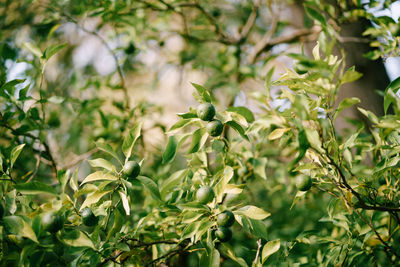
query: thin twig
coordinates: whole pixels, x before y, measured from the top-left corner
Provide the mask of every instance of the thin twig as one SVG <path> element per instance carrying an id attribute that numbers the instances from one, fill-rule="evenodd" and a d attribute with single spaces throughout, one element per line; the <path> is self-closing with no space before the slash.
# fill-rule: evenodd
<path id="1" fill-rule="evenodd" d="M 253 4 L 252 12 L 250 14 L 246 22 L 241 31 L 240 36 L 240 41 L 243 42 L 247 37 L 250 31 L 254 24 L 257 17 L 258 11 L 260 4 L 260 0 L 255 0 Z"/>
<path id="2" fill-rule="evenodd" d="M 257 246 L 257 251 L 256 256 L 254 262 L 255 265 L 257 265 L 260 252 L 262 246 L 261 239 L 258 239 L 257 242 L 258 248 Z"/>

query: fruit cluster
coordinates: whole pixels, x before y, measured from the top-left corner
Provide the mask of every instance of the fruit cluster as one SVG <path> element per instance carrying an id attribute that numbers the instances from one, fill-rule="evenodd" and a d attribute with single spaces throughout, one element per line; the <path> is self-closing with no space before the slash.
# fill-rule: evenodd
<path id="1" fill-rule="evenodd" d="M 216 113 L 215 107 L 210 103 L 203 103 L 198 106 L 197 111 L 197 115 L 201 120 L 206 121 L 208 122 L 206 126 L 206 129 L 209 134 L 214 137 L 220 136 L 223 130 L 223 125 L 221 121 L 216 119 L 214 119 L 214 117 Z"/>
<path id="2" fill-rule="evenodd" d="M 235 220 L 234 215 L 230 210 L 225 210 L 217 216 L 217 220 L 218 228 L 214 232 L 215 237 L 221 242 L 225 242 L 229 241 L 232 237 L 232 231 L 230 227 L 233 225 Z M 214 189 L 208 186 L 203 186 L 197 190 L 196 195 L 196 201 L 202 204 L 206 204 L 212 202 L 215 196 Z"/>

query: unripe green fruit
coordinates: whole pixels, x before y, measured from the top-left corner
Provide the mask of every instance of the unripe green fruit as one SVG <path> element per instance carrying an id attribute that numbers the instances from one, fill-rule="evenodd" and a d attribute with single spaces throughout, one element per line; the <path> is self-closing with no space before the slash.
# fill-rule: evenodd
<path id="1" fill-rule="evenodd" d="M 223 124 L 218 120 L 214 120 L 206 124 L 206 129 L 209 134 L 214 137 L 221 135 L 221 134 L 223 130 Z"/>
<path id="2" fill-rule="evenodd" d="M 136 178 L 140 173 L 140 165 L 135 161 L 129 161 L 127 162 L 126 162 L 123 168 L 123 173 L 129 178 Z"/>
<path id="3" fill-rule="evenodd" d="M 215 231 L 215 235 L 219 241 L 224 242 L 225 242 L 229 241 L 232 237 L 232 230 L 230 228 L 224 227 L 220 227 Z"/>
<path id="4" fill-rule="evenodd" d="M 208 103 L 202 103 L 204 104 L 200 104 L 197 109 L 197 117 L 204 121 L 211 121 L 215 115 L 216 112 L 214 107 L 212 104 Z"/>
<path id="5" fill-rule="evenodd" d="M 210 202 L 214 199 L 215 195 L 213 188 L 212 188 L 208 186 L 202 186 L 196 193 L 196 199 L 199 203 L 206 204 Z"/>
<path id="6" fill-rule="evenodd" d="M 301 191 L 308 191 L 312 186 L 312 180 L 310 176 L 302 175 L 298 177 L 296 184 L 297 188 Z"/>
<path id="7" fill-rule="evenodd" d="M 219 226 L 225 227 L 229 227 L 233 225 L 235 221 L 234 214 L 229 210 L 225 210 L 224 212 L 220 213 L 217 217 L 217 222 Z"/>
<path id="8" fill-rule="evenodd" d="M 62 218 L 59 214 L 52 212 L 47 212 L 49 213 L 44 214 L 41 221 L 43 229 L 51 233 L 55 233 L 60 230 L 61 230 L 63 226 L 63 222 Z"/>
<path id="9" fill-rule="evenodd" d="M 386 181 L 385 177 L 381 176 L 379 179 L 379 184 L 382 185 L 386 185 Z"/>
<path id="10" fill-rule="evenodd" d="M 93 226 L 97 225 L 98 221 L 98 217 L 96 217 L 92 211 L 88 206 L 87 208 L 85 208 L 81 211 L 81 215 L 82 219 L 84 225 L 89 226 Z"/>

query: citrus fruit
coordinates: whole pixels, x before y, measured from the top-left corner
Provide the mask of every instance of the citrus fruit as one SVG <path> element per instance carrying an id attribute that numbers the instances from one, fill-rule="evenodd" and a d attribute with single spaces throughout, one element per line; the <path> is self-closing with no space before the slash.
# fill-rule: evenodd
<path id="1" fill-rule="evenodd" d="M 213 189 L 211 187 L 207 186 L 202 186 L 196 193 L 196 200 L 201 203 L 204 204 L 206 204 L 210 202 L 214 199 L 215 194 Z"/>
<path id="2" fill-rule="evenodd" d="M 218 120 L 214 120 L 206 124 L 206 129 L 209 134 L 214 137 L 221 135 L 221 134 L 223 130 L 223 124 Z"/>
<path id="3" fill-rule="evenodd" d="M 217 222 L 219 226 L 228 227 L 232 226 L 233 225 L 235 220 L 234 215 L 230 210 L 225 210 L 224 212 L 220 213 L 217 217 Z"/>
<path id="4" fill-rule="evenodd" d="M 216 112 L 214 107 L 212 104 L 208 103 L 202 103 L 204 104 L 200 104 L 197 109 L 197 117 L 204 121 L 211 121 L 215 115 Z"/>
<path id="5" fill-rule="evenodd" d="M 126 162 L 123 168 L 123 173 L 129 178 L 135 178 L 139 175 L 140 171 L 140 165 L 135 161 L 130 161 Z"/>
<path id="6" fill-rule="evenodd" d="M 215 235 L 219 241 L 224 242 L 225 242 L 229 241 L 232 237 L 232 230 L 230 228 L 226 227 L 220 227 L 215 231 Z"/>

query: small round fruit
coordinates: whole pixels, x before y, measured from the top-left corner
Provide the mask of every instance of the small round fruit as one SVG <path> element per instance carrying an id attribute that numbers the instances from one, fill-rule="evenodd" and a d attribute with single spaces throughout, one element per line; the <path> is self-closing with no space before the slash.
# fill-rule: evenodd
<path id="1" fill-rule="evenodd" d="M 386 183 L 386 178 L 382 176 L 381 176 L 378 181 L 379 181 L 379 184 L 382 185 L 386 185 L 387 181 Z"/>
<path id="2" fill-rule="evenodd" d="M 212 104 L 208 103 L 202 103 L 204 104 L 200 104 L 197 109 L 197 117 L 204 121 L 211 121 L 215 115 L 216 112 L 214 107 Z"/>
<path id="3" fill-rule="evenodd" d="M 230 228 L 226 227 L 220 227 L 215 231 L 215 235 L 219 241 L 224 242 L 225 242 L 229 241 L 232 237 L 232 230 Z"/>
<path id="4" fill-rule="evenodd" d="M 229 227 L 233 225 L 235 221 L 234 214 L 229 210 L 225 210 L 224 212 L 220 213 L 217 217 L 217 222 L 219 226 L 225 227 Z"/>
<path id="5" fill-rule="evenodd" d="M 44 214 L 41 221 L 43 229 L 51 233 L 56 233 L 57 231 L 61 230 L 63 226 L 63 222 L 62 218 L 59 214 L 52 212 L 47 212 L 49 213 Z"/>
<path id="6" fill-rule="evenodd" d="M 206 124 L 206 129 L 209 134 L 214 137 L 221 135 L 221 134 L 223 130 L 223 124 L 218 120 L 214 120 Z"/>
<path id="7" fill-rule="evenodd" d="M 202 186 L 196 193 L 196 200 L 201 203 L 204 204 L 206 204 L 210 202 L 214 199 L 215 194 L 213 188 L 212 188 L 208 186 Z"/>
<path id="8" fill-rule="evenodd" d="M 140 165 L 135 161 L 127 161 L 123 168 L 123 173 L 129 178 L 136 178 L 140 173 Z"/>
<path id="9" fill-rule="evenodd" d="M 301 191 L 308 191 L 312 186 L 312 180 L 310 176 L 302 175 L 303 176 L 299 176 L 296 183 L 297 188 Z"/>
<path id="10" fill-rule="evenodd" d="M 82 220 L 84 225 L 89 226 L 95 226 L 98 222 L 98 216 L 97 218 L 89 207 L 85 208 L 81 211 Z"/>

